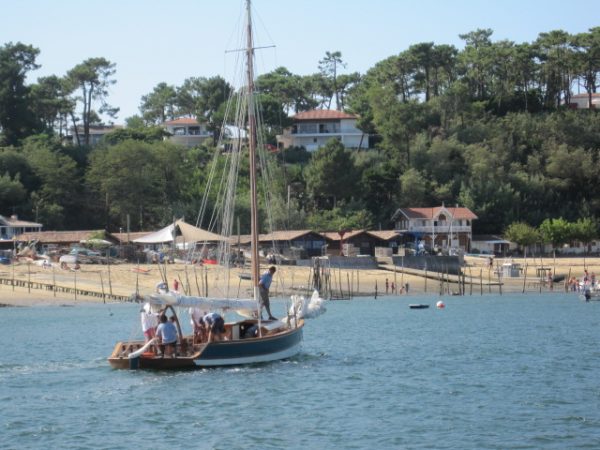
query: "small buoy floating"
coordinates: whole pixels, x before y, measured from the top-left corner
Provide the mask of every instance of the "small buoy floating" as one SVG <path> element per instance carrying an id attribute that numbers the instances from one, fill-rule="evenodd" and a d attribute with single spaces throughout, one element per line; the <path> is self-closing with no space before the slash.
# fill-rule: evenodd
<path id="1" fill-rule="evenodd" d="M 436 307 L 439 309 L 444 309 L 445 307 L 445 306 L 444 302 L 440 300 L 436 303 Z"/>
<path id="2" fill-rule="evenodd" d="M 427 304 L 409 304 L 409 308 L 412 309 L 425 309 L 429 308 L 429 305 Z"/>

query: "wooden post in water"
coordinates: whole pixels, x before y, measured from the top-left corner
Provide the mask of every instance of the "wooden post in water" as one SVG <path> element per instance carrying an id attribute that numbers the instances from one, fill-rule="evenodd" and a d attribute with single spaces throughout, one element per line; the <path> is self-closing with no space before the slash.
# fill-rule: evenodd
<path id="1" fill-rule="evenodd" d="M 570 266 L 567 278 L 565 280 L 565 292 L 568 292 L 569 288 L 569 284 L 571 277 L 571 268 Z"/>
<path id="2" fill-rule="evenodd" d="M 193 266 L 193 269 L 195 280 L 196 285 L 198 294 L 200 296 L 202 295 L 200 289 L 200 287 L 198 281 L 197 273 L 195 263 Z M 241 282 L 241 277 L 240 280 Z"/>
<path id="3" fill-rule="evenodd" d="M 483 293 L 483 279 L 482 270 L 484 269 L 480 269 L 480 294 L 482 297 Z"/>
<path id="4" fill-rule="evenodd" d="M 523 284 L 522 293 L 525 293 L 526 286 L 527 272 L 528 267 L 526 263 L 524 271 L 524 275 Z"/>
<path id="5" fill-rule="evenodd" d="M 74 270 L 74 297 L 76 301 L 77 299 L 77 270 Z"/>
<path id="6" fill-rule="evenodd" d="M 113 294 L 112 287 L 111 273 L 110 266 L 110 260 L 107 252 L 107 260 L 108 274 L 109 292 L 110 296 L 114 295 Z"/>
<path id="7" fill-rule="evenodd" d="M 394 289 L 392 290 L 394 294 L 396 293 L 398 288 L 397 279 L 397 268 L 394 260 L 392 258 L 394 270 Z"/>
<path id="8" fill-rule="evenodd" d="M 357 292 L 360 293 L 359 275 L 359 270 L 358 269 L 356 273 L 357 277 Z"/>
<path id="9" fill-rule="evenodd" d="M 138 263 L 137 268 L 138 270 L 136 272 L 136 291 L 135 289 L 136 296 L 139 295 L 139 260 Z"/>
<path id="10" fill-rule="evenodd" d="M 12 289 L 14 292 L 15 288 L 15 260 L 13 257 L 12 262 Z"/>
<path id="11" fill-rule="evenodd" d="M 187 296 L 187 291 L 186 287 L 181 278 L 180 274 L 177 274 L 177 279 L 178 279 L 181 286 L 182 290 L 185 296 L 186 294 Z"/>
<path id="12" fill-rule="evenodd" d="M 474 294 L 473 293 L 473 283 L 472 272 L 471 267 L 469 267 L 470 285 L 470 295 Z"/>
<path id="13" fill-rule="evenodd" d="M 185 272 L 186 284 L 187 284 L 186 295 L 190 295 L 192 294 L 190 280 L 189 282 L 188 272 L 188 268 L 186 264 L 184 268 Z"/>
<path id="14" fill-rule="evenodd" d="M 207 269 L 208 268 L 204 267 L 205 271 L 204 270 L 205 276 L 204 284 L 205 290 L 205 297 L 208 297 L 209 290 L 208 287 L 208 278 Z"/>
<path id="15" fill-rule="evenodd" d="M 498 270 L 498 278 L 499 294 L 502 295 L 502 280 L 500 270 Z"/>
<path id="16" fill-rule="evenodd" d="M 102 292 L 103 303 L 106 303 L 105 298 L 105 293 L 103 279 L 102 274 L 103 273 L 99 272 L 101 282 L 101 286 Z M 137 288 L 136 290 L 136 295 L 137 293 Z"/>
<path id="17" fill-rule="evenodd" d="M 403 260 L 403 256 L 402 258 L 402 262 L 401 283 L 402 289 L 404 289 L 404 273 Z M 396 287 L 397 289 L 397 284 Z M 402 292 L 401 290 L 400 292 Z"/>
<path id="18" fill-rule="evenodd" d="M 343 299 L 344 297 L 342 285 L 341 267 L 339 268 L 338 269 L 338 277 L 340 294 L 340 298 Z"/>
<path id="19" fill-rule="evenodd" d="M 27 263 L 28 271 L 28 293 L 31 293 L 31 283 L 30 276 L 31 272 L 30 267 L 31 269 L 31 263 L 29 262 Z"/>
<path id="20" fill-rule="evenodd" d="M 493 264 L 488 270 L 488 290 L 491 295 L 491 271 L 493 267 Z"/>
<path id="21" fill-rule="evenodd" d="M 350 277 L 348 272 L 346 273 L 347 277 L 347 284 L 348 294 L 351 299 L 352 297 L 352 292 L 350 282 Z"/>
<path id="22" fill-rule="evenodd" d="M 53 296 L 56 297 L 56 283 L 55 272 L 55 268 L 56 267 L 52 266 L 53 284 Z"/>
<path id="23" fill-rule="evenodd" d="M 426 294 L 427 290 L 427 268 L 425 265 L 425 269 L 424 284 L 424 291 Z"/>

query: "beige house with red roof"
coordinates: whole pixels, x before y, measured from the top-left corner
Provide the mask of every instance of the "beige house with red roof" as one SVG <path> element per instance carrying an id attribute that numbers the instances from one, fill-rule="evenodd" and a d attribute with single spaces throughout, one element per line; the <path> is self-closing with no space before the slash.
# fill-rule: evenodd
<path id="1" fill-rule="evenodd" d="M 182 145 L 190 148 L 200 145 L 207 139 L 212 137 L 212 132 L 208 130 L 206 123 L 201 123 L 195 118 L 183 117 L 164 122 L 163 126 L 171 135 L 168 140 L 178 145 Z"/>
<path id="2" fill-rule="evenodd" d="M 368 148 L 368 136 L 356 127 L 358 116 L 335 110 L 312 110 L 299 113 L 292 117 L 293 125 L 285 130 L 282 135 L 277 136 L 278 148 L 282 149 L 290 147 L 303 147 L 309 151 L 315 151 L 324 145 L 329 140 L 333 138 L 337 139 L 347 148 Z"/>
<path id="3" fill-rule="evenodd" d="M 586 93 L 582 94 L 576 94 L 571 96 L 569 106 L 570 109 L 589 109 L 590 103 L 590 96 Z M 591 108 L 596 109 L 600 108 L 600 93 L 591 93 Z"/>
<path id="4" fill-rule="evenodd" d="M 447 207 L 443 205 L 438 207 L 422 208 L 399 208 L 391 218 L 395 223 L 395 230 L 404 236 L 406 242 L 422 243 L 427 250 L 457 248 L 467 251 L 470 250 L 472 239 L 472 222 L 478 218 L 471 210 L 465 207 Z"/>

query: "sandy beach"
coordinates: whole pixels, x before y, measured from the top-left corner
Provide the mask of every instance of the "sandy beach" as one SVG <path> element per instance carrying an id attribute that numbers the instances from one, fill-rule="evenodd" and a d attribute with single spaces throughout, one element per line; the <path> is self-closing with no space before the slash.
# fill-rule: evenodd
<path id="1" fill-rule="evenodd" d="M 0 304 L 17 306 L 78 304 L 84 302 L 104 302 L 119 301 L 109 295 L 127 297 L 137 291 L 142 294 L 154 292 L 156 284 L 162 280 L 165 275 L 172 289 L 176 279 L 181 291 L 196 295 L 208 291 L 209 296 L 226 296 L 248 298 L 252 295 L 250 281 L 240 278 L 239 274 L 247 274 L 248 270 L 232 269 L 228 276 L 215 266 L 195 266 L 183 264 L 170 264 L 165 266 L 125 264 L 107 265 L 82 265 L 78 271 L 60 269 L 57 265 L 45 267 L 30 261 L 19 261 L 16 265 L 0 266 Z M 523 269 L 519 277 L 503 277 L 499 281 L 498 272 L 507 260 L 497 257 L 491 269 L 487 258 L 467 257 L 465 261 L 465 295 L 504 292 L 548 292 L 552 289 L 541 274 L 545 272 L 541 268 L 554 274 L 581 279 L 587 267 L 589 274 L 600 273 L 600 258 L 535 258 L 511 258 L 511 262 L 521 265 Z M 388 287 L 387 295 L 405 295 L 406 291 L 399 288 L 409 283 L 409 295 L 449 293 L 459 293 L 459 285 L 450 277 L 449 284 L 440 274 L 409 271 L 395 270 L 367 270 L 331 269 L 331 287 L 334 297 L 375 296 L 376 288 L 378 296 L 386 295 L 386 278 Z M 272 288 L 272 297 L 310 293 L 310 271 L 309 267 L 279 266 Z M 552 284 L 553 291 L 564 291 L 564 281 Z M 391 289 L 392 282 L 398 288 L 394 294 Z M 85 295 L 85 292 L 95 292 L 97 296 Z M 65 288 L 69 292 L 60 292 L 60 288 Z M 44 290 L 34 288 L 44 286 Z"/>

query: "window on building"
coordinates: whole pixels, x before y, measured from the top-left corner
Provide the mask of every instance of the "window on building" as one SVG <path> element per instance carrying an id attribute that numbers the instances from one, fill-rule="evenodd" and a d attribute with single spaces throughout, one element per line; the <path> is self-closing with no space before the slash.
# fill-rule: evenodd
<path id="1" fill-rule="evenodd" d="M 185 127 L 174 127 L 173 130 L 173 134 L 176 135 L 185 135 L 186 133 Z"/>
<path id="2" fill-rule="evenodd" d="M 312 133 L 317 133 L 318 131 L 317 124 L 315 123 L 302 123 L 298 124 L 298 133 L 307 133 L 305 134 Z"/>
<path id="3" fill-rule="evenodd" d="M 201 133 L 200 127 L 198 126 L 192 126 L 188 127 L 188 134 L 191 135 L 200 135 Z"/>

